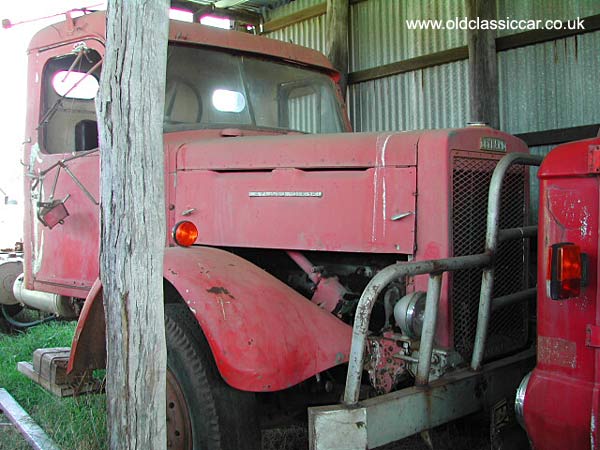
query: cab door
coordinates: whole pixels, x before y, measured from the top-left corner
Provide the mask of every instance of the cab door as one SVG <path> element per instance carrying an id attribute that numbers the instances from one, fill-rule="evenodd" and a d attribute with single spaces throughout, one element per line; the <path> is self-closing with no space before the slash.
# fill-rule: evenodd
<path id="1" fill-rule="evenodd" d="M 29 88 L 30 96 L 27 129 L 28 137 L 24 155 L 25 177 L 25 278 L 27 288 L 84 298 L 99 273 L 99 178 L 100 164 L 97 125 L 94 100 L 98 90 L 102 56 L 104 52 L 103 44 L 95 38 L 32 51 L 29 56 Z"/>

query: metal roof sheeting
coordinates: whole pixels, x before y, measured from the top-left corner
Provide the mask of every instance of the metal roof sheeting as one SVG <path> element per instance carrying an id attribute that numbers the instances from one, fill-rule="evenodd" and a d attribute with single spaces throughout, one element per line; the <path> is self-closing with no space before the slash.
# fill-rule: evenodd
<path id="1" fill-rule="evenodd" d="M 570 127 L 600 122 L 600 92 L 598 88 L 600 73 L 600 31 L 564 39 L 502 52 L 498 54 L 500 115 L 501 128 L 510 133 L 520 133 Z"/>

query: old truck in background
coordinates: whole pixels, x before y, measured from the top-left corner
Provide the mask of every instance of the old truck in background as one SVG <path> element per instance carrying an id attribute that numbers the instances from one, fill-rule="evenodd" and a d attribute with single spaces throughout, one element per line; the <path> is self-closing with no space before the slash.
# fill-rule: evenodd
<path id="1" fill-rule="evenodd" d="M 536 297 L 528 278 L 528 238 L 535 236 L 535 227 L 528 226 L 528 166 L 540 163 L 519 139 L 479 124 L 459 129 L 405 132 L 352 133 L 337 83 L 339 76 L 322 54 L 299 46 L 250 35 L 179 22 L 171 22 L 164 123 L 165 181 L 168 229 L 164 259 L 164 295 L 168 354 L 167 421 L 169 448 L 253 449 L 259 447 L 260 427 L 309 414 L 310 446 L 319 449 L 373 448 L 487 408 L 500 426 L 510 419 L 516 386 L 534 364 L 534 329 L 529 301 Z M 70 379 L 80 381 L 105 363 L 105 326 L 99 272 L 99 149 L 94 103 L 104 51 L 105 14 L 92 13 L 46 28 L 34 37 L 29 48 L 28 101 L 25 154 L 25 225 L 23 275 L 3 275 L 2 310 L 19 305 L 79 320 L 67 364 Z M 57 370 L 56 359 L 33 358 L 36 381 Z"/>
<path id="2" fill-rule="evenodd" d="M 545 159 L 539 170 L 540 186 L 540 199 L 538 257 L 539 261 L 537 311 L 538 324 L 537 364 L 534 370 L 525 377 L 518 390 L 516 405 L 518 418 L 526 429 L 534 448 L 540 450 L 563 449 L 597 449 L 600 445 L 598 416 L 600 405 L 600 376 L 598 363 L 600 344 L 600 317 L 598 285 L 600 164 L 600 137 L 557 146 Z"/>

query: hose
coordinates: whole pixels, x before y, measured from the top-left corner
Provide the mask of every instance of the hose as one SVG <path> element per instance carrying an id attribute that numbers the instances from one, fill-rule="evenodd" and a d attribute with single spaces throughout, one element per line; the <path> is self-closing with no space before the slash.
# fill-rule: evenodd
<path id="1" fill-rule="evenodd" d="M 47 322 L 51 321 L 56 320 L 57 317 L 53 315 L 35 321 L 29 322 L 21 322 L 16 320 L 9 315 L 5 308 L 5 305 L 0 305 L 0 308 L 2 312 L 2 315 L 7 322 L 12 326 L 16 328 L 24 329 L 32 327 Z"/>

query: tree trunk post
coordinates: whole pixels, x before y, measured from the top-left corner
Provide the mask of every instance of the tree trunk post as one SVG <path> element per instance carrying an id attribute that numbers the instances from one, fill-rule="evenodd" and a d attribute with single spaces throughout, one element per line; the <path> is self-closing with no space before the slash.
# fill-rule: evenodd
<path id="1" fill-rule="evenodd" d="M 327 55 L 332 64 L 340 73 L 340 88 L 345 99 L 346 93 L 348 74 L 348 63 L 349 59 L 348 40 L 349 4 L 349 0 L 327 0 L 327 11 L 326 15 L 327 25 Z"/>
<path id="2" fill-rule="evenodd" d="M 162 271 L 165 240 L 164 162 L 162 125 L 163 117 L 168 33 L 168 18 L 169 0 L 109 0 L 107 12 L 106 49 L 103 65 L 100 90 L 96 102 L 100 140 L 101 162 L 101 235 L 100 268 L 107 328 L 107 420 L 110 449 L 166 449 L 165 389 L 166 383 L 166 350 L 164 325 Z"/>
<path id="3" fill-rule="evenodd" d="M 495 42 L 496 30 L 468 30 L 469 72 L 470 116 L 472 122 L 484 122 L 495 128 L 499 128 L 499 105 L 497 56 Z M 467 4 L 469 19 L 480 18 L 490 20 L 496 18 L 496 0 L 469 0 Z"/>

